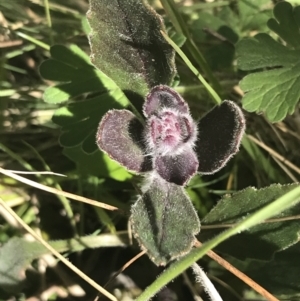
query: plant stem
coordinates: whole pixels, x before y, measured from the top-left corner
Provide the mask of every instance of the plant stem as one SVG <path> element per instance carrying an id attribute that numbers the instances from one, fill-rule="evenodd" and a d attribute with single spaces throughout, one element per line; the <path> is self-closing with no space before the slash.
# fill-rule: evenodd
<path id="1" fill-rule="evenodd" d="M 48 51 L 50 50 L 50 46 L 47 44 L 40 41 L 36 39 L 31 37 L 24 33 L 16 31 L 15 33 L 22 38 L 31 42 L 36 45 L 41 47 L 42 48 L 43 48 Z"/>
<path id="2" fill-rule="evenodd" d="M 161 32 L 164 37 L 168 42 L 175 50 L 187 65 L 190 69 L 196 76 L 204 86 L 212 98 L 217 104 L 221 104 L 222 101 L 218 94 L 216 92 L 209 84 L 199 72 L 192 64 L 190 61 L 179 47 L 163 32 L 161 30 Z"/>
<path id="3" fill-rule="evenodd" d="M 45 11 L 47 23 L 49 30 L 49 34 L 50 44 L 52 45 L 54 44 L 52 31 L 52 22 L 50 12 L 49 2 L 48 0 L 44 0 Z"/>
<path id="4" fill-rule="evenodd" d="M 210 280 L 202 269 L 198 264 L 194 263 L 192 266 L 193 271 L 196 277 L 196 282 L 200 283 L 203 287 L 205 291 L 209 296 L 211 300 L 212 301 L 223 301 L 221 297 L 216 289 Z"/>
<path id="5" fill-rule="evenodd" d="M 107 210 L 111 210 L 113 211 L 118 210 L 118 212 L 122 212 L 118 208 L 110 205 L 93 200 L 80 196 L 70 193 L 53 188 L 36 182 L 25 178 L 15 174 L 0 167 L 0 173 L 1 173 L 14 179 L 31 186 L 51 193 L 64 196 L 68 198 L 95 206 L 103 208 Z"/>

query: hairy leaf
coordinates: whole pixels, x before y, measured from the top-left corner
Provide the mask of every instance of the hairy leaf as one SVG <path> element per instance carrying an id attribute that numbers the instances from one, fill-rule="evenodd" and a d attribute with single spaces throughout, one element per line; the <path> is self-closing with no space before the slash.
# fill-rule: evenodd
<path id="1" fill-rule="evenodd" d="M 272 122 L 276 122 L 285 118 L 287 114 L 293 113 L 300 97 L 300 32 L 299 34 L 300 26 L 299 22 L 300 12 L 300 8 L 293 9 L 289 3 L 285 2 L 281 2 L 276 5 L 274 9 L 274 14 L 277 20 L 273 19 L 269 20 L 268 25 L 277 33 L 291 45 L 293 49 L 284 46 L 266 34 L 259 34 L 253 38 L 242 39 L 237 45 L 236 48 L 238 59 L 238 66 L 243 70 L 255 70 L 263 68 L 273 68 L 273 70 L 269 70 L 258 72 L 248 75 L 241 81 L 240 86 L 246 93 L 242 100 L 243 104 L 243 108 L 250 112 L 264 112 L 267 118 Z"/>
<path id="2" fill-rule="evenodd" d="M 143 141 L 143 126 L 135 116 L 134 114 L 126 110 L 111 110 L 103 117 L 98 127 L 96 141 L 100 149 L 104 151 L 114 160 L 115 160 L 130 170 L 137 172 L 143 172 L 151 170 L 151 163 L 148 159 L 149 157 L 144 155 L 145 153 L 145 147 Z"/>
<path id="3" fill-rule="evenodd" d="M 143 109 L 144 114 L 147 118 L 151 115 L 163 110 L 164 108 L 168 108 L 175 109 L 181 113 L 189 113 L 189 107 L 185 101 L 176 91 L 169 87 L 164 85 L 160 85 L 155 87 L 150 91 L 146 97 L 145 104 L 144 102 Z"/>
<path id="4" fill-rule="evenodd" d="M 275 252 L 285 249 L 298 242 L 298 238 L 300 233 L 300 225 L 298 220 L 292 220 L 288 221 L 279 221 L 271 223 L 263 223 L 254 227 L 249 230 L 231 238 L 220 245 L 218 250 L 242 260 L 249 258 L 263 260 L 270 260 Z M 201 223 L 206 225 L 213 224 L 229 224 L 236 223 L 262 207 L 270 203 L 279 197 L 298 186 L 298 184 L 285 185 L 275 184 L 265 188 L 257 190 L 254 188 L 247 188 L 241 191 L 231 195 L 226 195 L 219 201 L 217 205 L 204 219 Z M 275 217 L 273 219 L 297 215 L 300 213 L 300 206 L 297 205 Z M 222 230 L 209 230 L 202 233 L 202 240 L 213 237 Z"/>
<path id="5" fill-rule="evenodd" d="M 154 161 L 154 167 L 158 174 L 164 179 L 169 182 L 174 183 L 178 185 L 185 185 L 197 171 L 198 167 L 198 161 L 195 153 L 192 149 L 186 148 L 182 153 L 175 156 L 158 156 Z"/>
<path id="6" fill-rule="evenodd" d="M 197 215 L 188 197 L 181 186 L 166 182 L 162 179 L 154 178 L 149 188 L 132 207 L 131 212 L 131 219 L 133 232 L 142 249 L 146 250 L 151 260 L 158 265 L 165 265 L 170 261 L 183 255 L 189 252 L 195 241 L 195 236 L 200 230 L 200 223 Z"/>
<path id="7" fill-rule="evenodd" d="M 203 174 L 210 174 L 216 172 L 222 168 L 238 150 L 245 128 L 245 120 L 243 114 L 238 106 L 231 101 L 223 101 L 220 106 L 216 106 L 201 119 L 198 124 L 198 139 L 196 143 L 196 152 L 198 156 L 199 164 L 198 171 Z"/>
<path id="8" fill-rule="evenodd" d="M 174 60 L 174 52 L 170 45 L 164 39 L 160 31 L 165 29 L 161 19 L 152 8 L 143 1 L 139 0 L 129 0 L 125 1 L 115 0 L 90 0 L 90 9 L 87 15 L 92 31 L 90 35 L 91 52 L 92 50 L 91 58 L 96 67 L 113 79 L 122 90 L 129 90 L 143 97 L 148 91 L 152 87 L 158 84 L 170 84 L 174 76 L 175 71 Z"/>

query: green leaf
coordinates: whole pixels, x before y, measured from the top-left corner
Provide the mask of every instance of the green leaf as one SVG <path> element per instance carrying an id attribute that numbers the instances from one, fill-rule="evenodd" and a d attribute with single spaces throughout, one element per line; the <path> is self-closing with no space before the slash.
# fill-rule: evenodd
<path id="1" fill-rule="evenodd" d="M 267 34 L 258 34 L 254 38 L 250 38 L 241 40 L 237 45 L 238 65 L 240 69 L 245 70 L 253 70 L 261 68 L 270 67 L 276 67 L 280 66 L 291 67 L 299 60 L 299 51 L 292 50 L 287 48 L 281 44 L 277 42 Z"/>
<path id="2" fill-rule="evenodd" d="M 66 148 L 62 151 L 67 157 L 76 163 L 78 169 L 82 175 L 93 175 L 99 177 L 109 177 L 118 181 L 124 181 L 131 178 L 132 176 L 127 170 L 118 163 L 109 158 L 109 156 L 100 151 L 96 151 L 91 154 L 87 154 L 81 150 L 81 146 L 76 146 L 78 147 Z"/>
<path id="3" fill-rule="evenodd" d="M 265 68 L 271 68 L 273 69 L 254 73 L 246 76 L 240 83 L 242 90 L 246 93 L 242 100 L 244 109 L 250 112 L 264 112 L 267 118 L 272 122 L 277 122 L 282 120 L 289 114 L 293 113 L 300 97 L 300 50 L 298 49 L 300 44 L 300 36 L 299 32 L 300 28 L 298 18 L 299 12 L 298 8 L 293 10 L 291 5 L 285 1 L 275 6 L 274 10 L 274 14 L 278 21 L 273 19 L 269 20 L 270 28 L 277 32 L 280 36 L 293 46 L 296 49 L 290 49 L 276 41 L 267 34 L 259 34 L 253 38 L 242 39 L 236 46 L 238 60 L 237 62 L 240 69 L 250 71 Z"/>
<path id="4" fill-rule="evenodd" d="M 89 153 L 93 153 L 97 148 L 95 140 L 97 128 L 102 116 L 110 109 L 115 108 L 123 108 L 129 105 L 129 103 L 127 99 L 120 89 L 116 88 L 115 90 L 102 92 L 96 97 L 85 100 L 70 103 L 67 107 L 63 107 L 57 110 L 56 111 L 53 116 L 53 121 L 62 127 L 62 134 L 60 137 L 60 142 L 63 147 L 72 147 L 82 145 L 83 152 Z"/>
<path id="5" fill-rule="evenodd" d="M 299 300 L 300 296 L 299 270 L 300 262 L 300 254 L 299 243 L 290 248 L 276 254 L 274 260 L 264 263 L 249 261 L 247 269 L 242 269 L 254 280 L 261 285 L 266 289 L 276 295 L 281 300 Z"/>
<path id="6" fill-rule="evenodd" d="M 300 24 L 300 6 L 293 8 L 291 4 L 284 1 L 279 3 L 275 6 L 273 11 L 275 19 L 273 18 L 268 21 L 268 27 L 276 33 L 285 41 L 291 46 L 295 48 L 300 48 L 300 30 L 299 32 Z"/>
<path id="7" fill-rule="evenodd" d="M 89 92 L 104 91 L 116 88 L 116 84 L 101 72 L 97 70 L 90 64 L 88 56 L 76 45 L 71 45 L 69 49 L 61 45 L 53 45 L 50 50 L 51 58 L 43 62 L 40 67 L 40 74 L 46 79 L 58 82 L 64 82 L 64 84 L 60 84 L 56 86 L 47 88 L 44 94 L 44 101 L 51 103 L 60 103 L 68 100 L 73 97 Z"/>
<path id="8" fill-rule="evenodd" d="M 25 271 L 33 260 L 43 255 L 51 253 L 41 243 L 29 241 L 18 237 L 14 237 L 7 242 L 0 250 L 0 287 L 9 292 L 17 292 L 21 291 L 25 284 Z M 124 246 L 125 235 L 122 239 L 115 235 L 107 234 L 103 234 L 98 236 L 91 236 L 81 237 L 77 239 L 72 239 L 49 242 L 49 244 L 59 252 L 78 252 L 89 248 L 110 247 L 115 247 Z"/>
<path id="9" fill-rule="evenodd" d="M 253 1 L 243 0 L 239 0 L 237 3 L 238 8 L 239 12 L 240 21 L 240 25 L 243 30 L 249 29 L 250 30 L 264 30 L 266 26 L 266 23 L 270 15 L 269 11 L 267 9 L 270 5 L 270 0 L 257 0 Z"/>
<path id="10" fill-rule="evenodd" d="M 128 90 L 144 97 L 150 88 L 159 84 L 165 84 L 170 85 L 175 74 L 174 57 L 174 52 L 172 48 L 164 39 L 160 31 L 165 29 L 161 19 L 150 6 L 143 1 L 137 0 L 118 1 L 116 0 L 90 0 L 90 9 L 87 15 L 92 31 L 90 35 L 91 55 L 91 59 L 95 66 L 113 79 L 122 90 Z"/>
<path id="11" fill-rule="evenodd" d="M 40 68 L 41 75 L 46 79 L 54 81 L 61 81 L 65 83 L 47 88 L 44 94 L 45 101 L 52 103 L 61 103 L 85 93 L 98 93 L 94 97 L 79 101 L 72 102 L 67 105 L 56 110 L 53 116 L 53 121 L 62 127 L 62 133 L 60 137 L 60 142 L 63 147 L 72 147 L 81 145 L 84 152 L 88 153 L 92 153 L 97 150 L 97 146 L 95 142 L 96 131 L 101 118 L 109 109 L 116 108 L 122 109 L 131 106 L 131 104 L 125 95 L 116 85 L 113 81 L 89 63 L 89 57 L 81 50 L 76 46 L 71 44 L 70 49 L 60 45 L 51 46 L 51 58 L 43 63 Z"/>
<path id="12" fill-rule="evenodd" d="M 300 59 L 291 67 L 281 68 L 248 75 L 244 78 L 240 84 L 241 87 L 246 93 L 242 101 L 244 109 L 250 112 L 265 112 L 267 118 L 272 122 L 278 122 L 284 119 L 288 114 L 292 114 L 294 112 L 300 96 Z"/>
<path id="13" fill-rule="evenodd" d="M 241 234 L 233 237 L 227 240 L 218 247 L 218 251 L 225 253 L 240 259 L 250 258 L 262 260 L 270 260 L 275 252 L 285 249 L 298 242 L 298 238 L 300 233 L 300 223 L 296 220 L 291 221 L 286 221 L 260 224 Z M 202 222 L 203 225 L 217 224 L 217 225 L 237 223 L 253 212 L 272 202 L 280 196 L 299 186 L 298 184 L 285 185 L 275 184 L 265 188 L 257 190 L 254 188 L 247 188 L 232 195 L 227 195 L 222 198 L 213 210 L 206 216 Z M 297 205 L 273 218 L 281 218 L 296 215 L 300 213 L 300 206 Z M 202 233 L 202 240 L 213 237 L 222 230 L 209 230 Z"/>
<path id="14" fill-rule="evenodd" d="M 167 182 L 159 178 L 155 178 L 152 182 L 149 188 L 132 207 L 131 212 L 131 219 L 133 232 L 142 249 L 146 250 L 151 260 L 158 265 L 165 265 L 170 261 L 183 255 L 189 252 L 195 242 L 195 236 L 200 230 L 200 222 L 195 210 L 193 207 L 189 198 L 184 191 L 183 187 Z"/>

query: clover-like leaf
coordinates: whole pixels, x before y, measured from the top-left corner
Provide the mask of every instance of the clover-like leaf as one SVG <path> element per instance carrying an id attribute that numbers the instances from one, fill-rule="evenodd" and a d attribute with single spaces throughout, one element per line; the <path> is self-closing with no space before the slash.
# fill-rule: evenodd
<path id="1" fill-rule="evenodd" d="M 218 250 L 242 260 L 249 258 L 261 260 L 270 260 L 274 253 L 287 248 L 295 244 L 299 241 L 300 228 L 300 224 L 298 220 L 282 221 L 276 221 L 276 218 L 281 218 L 298 215 L 300 212 L 300 206 L 297 205 L 274 217 L 275 222 L 262 223 L 241 234 L 234 236 L 227 240 L 217 247 Z M 229 224 L 236 223 L 250 214 L 265 206 L 299 185 L 300 184 L 283 185 L 275 184 L 265 188 L 257 190 L 251 187 L 230 195 L 225 195 L 202 221 L 202 224 L 210 225 L 211 224 Z M 224 229 L 217 230 L 208 230 L 202 232 L 201 240 L 203 241 L 215 236 Z"/>
<path id="2" fill-rule="evenodd" d="M 63 147 L 73 147 L 81 144 L 84 151 L 88 153 L 93 153 L 97 148 L 95 141 L 96 130 L 99 122 L 99 117 L 103 116 L 109 109 L 126 107 L 129 103 L 126 97 L 120 89 L 117 88 L 112 91 L 106 91 L 100 94 L 96 97 L 81 101 L 77 101 L 70 103 L 65 107 L 56 110 L 53 116 L 53 121 L 62 127 L 62 133 L 60 137 L 60 142 Z"/>
<path id="3" fill-rule="evenodd" d="M 300 11 L 299 7 L 293 9 L 290 3 L 282 2 L 276 5 L 274 9 L 274 14 L 277 20 L 273 19 L 269 20 L 268 25 L 295 49 L 291 49 L 277 42 L 267 34 L 259 34 L 253 38 L 242 39 L 236 46 L 239 68 L 243 70 L 255 70 L 263 68 L 274 68 L 274 70 L 268 70 L 248 75 L 241 81 L 240 86 L 246 93 L 242 100 L 243 104 L 243 108 L 250 112 L 264 112 L 267 118 L 272 122 L 276 122 L 285 118 L 287 114 L 293 113 L 300 97 L 300 36 L 299 32 L 300 28 L 299 15 L 300 17 Z"/>
<path id="4" fill-rule="evenodd" d="M 198 124 L 198 138 L 196 142 L 196 152 L 198 156 L 199 164 L 198 171 L 203 174 L 208 174 L 215 173 L 223 167 L 233 155 L 237 153 L 245 128 L 245 120 L 241 109 L 231 101 L 223 101 L 220 105 L 215 107 L 200 120 Z"/>
<path id="5" fill-rule="evenodd" d="M 128 0 L 124 1 L 114 0 L 90 0 L 90 9 L 87 15 L 92 30 L 90 36 L 91 53 L 91 58 L 96 67 L 113 79 L 122 90 L 128 90 L 137 94 L 143 97 L 148 91 L 152 87 L 159 84 L 170 84 L 175 74 L 174 55 L 174 51 L 170 45 L 166 42 L 161 33 L 161 30 L 165 30 L 160 16 L 147 4 L 143 1 L 139 0 Z"/>
<path id="6" fill-rule="evenodd" d="M 198 167 L 198 160 L 195 152 L 191 149 L 188 148 L 181 153 L 175 156 L 157 156 L 154 160 L 154 168 L 159 175 L 164 179 L 169 182 L 174 183 L 178 185 L 185 185 L 197 171 Z"/>
<path id="7" fill-rule="evenodd" d="M 200 230 L 200 222 L 195 210 L 190 200 L 184 191 L 183 187 L 167 182 L 159 178 L 153 178 L 150 186 L 148 189 L 131 208 L 131 219 L 133 232 L 142 249 L 145 249 L 151 260 L 158 265 L 165 265 L 170 261 L 183 255 L 189 252 L 195 242 L 195 236 Z"/>
<path id="8" fill-rule="evenodd" d="M 124 181 L 132 178 L 132 174 L 128 170 L 122 166 L 117 162 L 111 159 L 106 153 L 98 151 L 94 152 L 91 154 L 87 154 L 82 151 L 81 144 L 80 146 L 68 148 L 64 148 L 63 153 L 66 156 L 71 160 L 76 163 L 77 169 L 83 177 L 93 175 L 100 178 L 104 178 L 108 177 L 117 181 Z"/>
<path id="9" fill-rule="evenodd" d="M 33 260 L 38 258 L 43 255 L 50 253 L 51 252 L 39 242 L 35 241 L 29 241 L 19 237 L 14 237 L 0 247 L 0 288 L 10 292 L 19 293 L 26 285 L 26 275 L 25 271 Z M 88 248 L 109 247 L 116 247 L 125 245 L 126 237 L 117 237 L 116 235 L 104 234 L 96 236 L 94 235 L 90 236 L 80 237 L 77 239 L 72 239 L 53 241 L 48 242 L 53 248 L 59 252 L 76 252 L 84 250 Z"/>
<path id="10" fill-rule="evenodd" d="M 96 141 L 100 149 L 104 151 L 114 160 L 115 160 L 130 170 L 137 172 L 143 172 L 151 170 L 151 164 L 147 156 L 144 155 L 145 151 L 145 147 L 143 143 L 143 127 L 139 120 L 135 116 L 134 114 L 127 110 L 111 110 L 103 117 L 98 127 Z"/>
<path id="11" fill-rule="evenodd" d="M 247 30 L 252 31 L 257 30 L 261 30 L 263 31 L 267 29 L 266 21 L 272 16 L 271 6 L 269 5 L 270 1 L 268 0 L 264 0 L 246 1 L 242 0 L 237 2 L 237 8 L 232 8 L 233 10 L 238 8 L 238 16 L 234 16 L 237 21 L 237 27 L 243 31 Z M 236 31 L 236 27 L 231 27 L 234 28 Z M 228 16 L 232 18 L 232 15 Z"/>
<path id="12" fill-rule="evenodd" d="M 40 72 L 43 78 L 57 82 L 64 82 L 47 88 L 43 96 L 45 101 L 51 103 L 59 103 L 64 102 L 75 96 L 90 92 L 106 92 L 111 89 L 116 89 L 116 84 L 101 72 L 95 69 L 93 65 L 90 63 L 88 55 L 81 50 L 78 46 L 72 45 L 68 48 L 62 45 L 53 45 L 50 50 L 51 58 L 43 62 L 40 67 Z"/>
<path id="13" fill-rule="evenodd" d="M 268 21 L 268 27 L 276 33 L 285 41 L 290 45 L 296 48 L 300 49 L 300 30 L 299 32 L 300 24 L 300 6 L 293 8 L 291 4 L 284 1 L 277 4 L 274 8 L 273 12 L 275 19 L 273 18 Z"/>
<path id="14" fill-rule="evenodd" d="M 53 116 L 53 121 L 62 127 L 62 134 L 60 138 L 61 145 L 69 148 L 81 145 L 84 152 L 89 153 L 93 153 L 97 148 L 94 138 L 96 134 L 96 129 L 100 118 L 110 109 L 114 108 L 121 109 L 130 106 L 130 102 L 124 94 L 111 79 L 95 68 L 90 64 L 88 56 L 76 46 L 72 44 L 69 49 L 61 45 L 54 45 L 50 51 L 52 57 L 41 64 L 40 71 L 42 76 L 46 79 L 58 82 L 64 82 L 51 87 L 47 88 L 44 94 L 45 101 L 52 103 L 61 103 L 86 93 L 93 92 L 98 94 L 91 99 L 78 100 L 56 110 Z"/>

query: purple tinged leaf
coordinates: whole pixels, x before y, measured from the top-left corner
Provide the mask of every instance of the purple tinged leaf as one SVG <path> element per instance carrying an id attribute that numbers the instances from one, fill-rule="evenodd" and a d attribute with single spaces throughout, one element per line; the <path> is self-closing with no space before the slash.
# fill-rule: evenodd
<path id="1" fill-rule="evenodd" d="M 160 176 L 167 181 L 179 185 L 185 185 L 190 179 L 197 171 L 199 165 L 197 157 L 194 151 L 190 148 L 185 150 L 181 154 L 174 156 L 158 156 L 154 161 L 153 167 Z"/>
<path id="2" fill-rule="evenodd" d="M 174 62 L 175 52 L 164 38 L 161 32 L 165 32 L 162 18 L 151 8 L 147 1 L 137 0 L 90 0 L 90 9 L 87 14 L 87 17 L 91 28 L 91 32 L 89 37 L 91 48 L 91 60 L 96 67 L 116 82 L 121 89 L 130 91 L 141 96 L 145 95 L 151 87 L 160 84 L 170 84 L 175 74 L 176 70 Z"/>
<path id="3" fill-rule="evenodd" d="M 216 172 L 222 168 L 231 158 L 231 157 L 238 152 L 240 143 L 245 130 L 245 118 L 240 108 L 232 101 L 225 100 L 220 106 L 216 106 L 201 119 L 198 125 L 198 139 L 196 143 L 196 151 L 199 161 L 199 166 L 198 171 L 203 174 L 211 174 Z"/>
<path id="4" fill-rule="evenodd" d="M 99 148 L 108 154 L 111 158 L 132 171 L 139 172 L 143 172 L 151 170 L 151 163 L 148 157 L 144 155 L 145 146 L 143 144 L 143 127 L 139 120 L 135 116 L 134 114 L 127 110 L 110 110 L 102 119 L 97 130 L 96 141 Z"/>
<path id="5" fill-rule="evenodd" d="M 187 104 L 184 100 L 176 91 L 169 87 L 164 85 L 160 85 L 155 87 L 149 92 L 147 96 L 143 107 L 144 115 L 147 117 L 160 111 L 166 108 L 176 109 L 178 112 L 188 114 L 189 112 L 189 108 Z"/>

